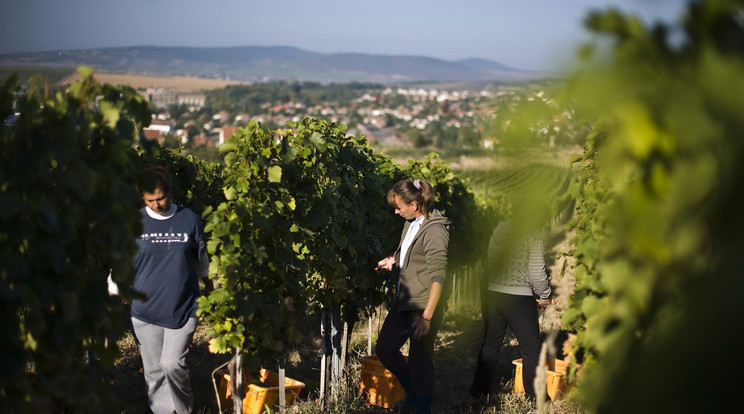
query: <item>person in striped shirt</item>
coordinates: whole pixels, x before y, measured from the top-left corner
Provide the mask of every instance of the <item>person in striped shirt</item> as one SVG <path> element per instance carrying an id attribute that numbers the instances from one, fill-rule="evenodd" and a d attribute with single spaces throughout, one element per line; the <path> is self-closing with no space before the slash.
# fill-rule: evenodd
<path id="1" fill-rule="evenodd" d="M 535 398 L 534 381 L 536 374 L 540 349 L 538 307 L 548 307 L 551 303 L 551 289 L 546 271 L 542 241 L 535 231 L 526 231 L 512 221 L 503 221 L 494 229 L 488 246 L 487 287 L 483 300 L 483 315 L 485 327 L 484 338 L 480 351 L 470 392 L 474 397 L 479 398 L 488 394 L 497 366 L 499 353 L 508 327 L 513 331 L 518 341 L 523 363 L 523 381 L 525 392 L 529 398 Z"/>

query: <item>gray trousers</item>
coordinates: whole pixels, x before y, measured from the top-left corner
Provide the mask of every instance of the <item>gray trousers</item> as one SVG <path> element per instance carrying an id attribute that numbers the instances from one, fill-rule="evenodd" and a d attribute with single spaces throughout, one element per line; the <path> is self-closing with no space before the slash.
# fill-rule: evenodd
<path id="1" fill-rule="evenodd" d="M 180 329 L 170 329 L 147 323 L 133 317 L 131 317 L 135 336 L 142 357 L 149 407 L 154 414 L 172 414 L 174 411 L 179 414 L 191 413 L 193 409 L 193 398 L 186 357 L 197 324 L 196 318 L 192 318 Z"/>

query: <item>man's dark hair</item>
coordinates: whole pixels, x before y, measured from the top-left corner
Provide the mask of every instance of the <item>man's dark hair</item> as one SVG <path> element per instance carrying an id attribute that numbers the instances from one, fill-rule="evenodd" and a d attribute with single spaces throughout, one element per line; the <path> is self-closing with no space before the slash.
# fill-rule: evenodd
<path id="1" fill-rule="evenodd" d="M 147 192 L 153 192 L 157 189 L 161 189 L 165 195 L 170 195 L 171 181 L 168 171 L 163 166 L 156 164 L 149 164 L 144 167 L 143 174 L 144 183 L 143 184 L 143 188 L 138 189 L 140 193 Z"/>

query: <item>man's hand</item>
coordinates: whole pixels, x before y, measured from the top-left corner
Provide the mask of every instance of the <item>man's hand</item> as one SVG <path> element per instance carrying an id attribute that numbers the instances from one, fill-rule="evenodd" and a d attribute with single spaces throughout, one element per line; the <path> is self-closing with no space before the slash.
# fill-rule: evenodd
<path id="1" fill-rule="evenodd" d="M 107 284 L 108 292 L 109 296 L 116 296 L 120 294 L 119 290 L 118 285 L 114 282 L 110 273 L 108 276 L 107 280 Z"/>
<path id="2" fill-rule="evenodd" d="M 203 284 L 202 293 L 204 295 L 208 295 L 215 289 L 213 280 L 208 277 L 207 277 L 199 279 L 201 280 Z"/>
<path id="3" fill-rule="evenodd" d="M 388 271 L 388 272 L 392 271 L 393 267 L 394 266 L 396 262 L 394 258 L 394 256 L 389 256 L 379 261 L 377 266 L 375 269 L 378 273 L 382 273 L 384 271 Z"/>

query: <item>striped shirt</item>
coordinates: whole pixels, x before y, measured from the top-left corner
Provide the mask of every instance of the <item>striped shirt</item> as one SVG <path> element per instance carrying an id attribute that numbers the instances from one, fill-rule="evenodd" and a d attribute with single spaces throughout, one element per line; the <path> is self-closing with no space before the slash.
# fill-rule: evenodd
<path id="1" fill-rule="evenodd" d="M 543 300 L 549 299 L 551 292 L 551 288 L 547 278 L 542 241 L 534 234 L 511 238 L 510 230 L 512 226 L 510 222 L 502 222 L 494 230 L 488 247 L 489 290 L 509 294 L 524 296 L 536 296 Z"/>

